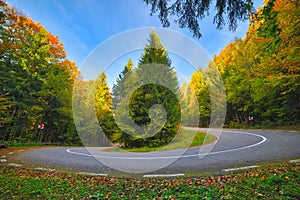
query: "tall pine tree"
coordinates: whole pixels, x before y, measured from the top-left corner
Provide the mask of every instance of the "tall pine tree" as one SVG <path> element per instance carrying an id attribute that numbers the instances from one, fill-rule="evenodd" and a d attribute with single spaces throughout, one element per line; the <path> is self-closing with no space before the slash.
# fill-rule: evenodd
<path id="1" fill-rule="evenodd" d="M 114 122 L 113 136 L 111 137 L 111 141 L 114 142 L 118 142 L 118 143 L 123 145 L 123 146 L 127 147 L 131 136 L 122 130 L 124 129 L 124 126 L 126 126 L 125 129 L 131 129 L 130 124 L 127 123 L 128 117 L 128 106 L 127 108 L 128 103 L 127 103 L 130 97 L 130 92 L 135 89 L 133 89 L 137 83 L 137 80 L 132 59 L 130 58 L 127 63 L 124 67 L 123 71 L 120 73 L 116 82 L 113 87 L 112 92 L 112 97 L 113 111 L 115 116 L 115 120 L 119 123 L 118 124 Z"/>
<path id="2" fill-rule="evenodd" d="M 110 141 L 112 139 L 114 133 L 114 129 L 115 125 L 113 121 L 112 108 L 111 110 L 112 102 L 112 97 L 107 84 L 106 77 L 106 75 L 103 71 L 99 76 L 97 80 L 97 83 L 95 95 L 95 104 L 96 114 L 100 125 L 104 133 Z M 100 139 L 105 142 L 108 143 L 103 136 L 105 135 L 102 135 Z"/>
<path id="3" fill-rule="evenodd" d="M 152 29 L 149 40 L 139 61 L 136 71 L 137 76 L 141 85 L 133 94 L 131 97 L 129 107 L 129 112 L 133 121 L 141 127 L 145 127 L 145 132 L 141 135 L 137 135 L 130 137 L 130 141 L 128 141 L 128 145 L 133 147 L 148 146 L 162 146 L 170 142 L 176 134 L 178 129 L 181 118 L 181 113 L 178 99 L 179 91 L 178 81 L 176 77 L 174 69 L 171 65 L 171 61 L 166 50 L 160 41 L 158 34 Z M 161 110 L 153 110 L 150 112 L 152 106 L 157 104 L 161 105 L 165 110 L 167 115 L 165 125 L 161 124 L 162 120 L 158 120 L 161 115 Z M 153 132 L 153 127 L 156 128 L 164 125 L 158 133 Z M 152 123 L 157 123 L 152 126 L 148 126 Z"/>
<path id="4" fill-rule="evenodd" d="M 133 69 L 134 66 L 131 58 L 130 58 L 124 68 L 122 72 L 119 75 L 116 84 L 113 85 L 112 92 L 112 96 L 114 97 L 112 101 L 113 102 L 113 106 L 114 108 L 119 104 L 120 104 L 121 99 L 128 98 L 127 95 L 126 97 L 128 91 L 129 85 L 127 84 L 131 83 L 127 80 L 127 77 L 131 76 Z"/>

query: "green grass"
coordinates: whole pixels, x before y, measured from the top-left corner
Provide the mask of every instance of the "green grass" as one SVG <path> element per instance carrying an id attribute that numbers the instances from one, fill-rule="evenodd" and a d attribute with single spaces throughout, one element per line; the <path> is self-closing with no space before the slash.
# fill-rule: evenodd
<path id="1" fill-rule="evenodd" d="M 51 143 L 41 142 L 43 143 L 37 142 L 28 142 L 12 141 L 0 141 L 0 143 L 7 144 L 9 148 L 10 147 L 36 147 L 53 146 L 81 146 L 77 144 L 56 143 Z"/>
<path id="2" fill-rule="evenodd" d="M 24 147 L 39 146 L 44 146 L 46 145 L 36 142 L 26 142 L 10 141 L 3 141 L 1 142 L 0 140 L 0 143 L 3 143 L 8 145 L 8 147 Z"/>
<path id="3" fill-rule="evenodd" d="M 166 146 L 162 147 L 150 147 L 132 148 L 128 148 L 124 149 L 119 147 L 111 148 L 109 148 L 103 151 L 112 152 L 120 152 L 124 151 L 137 152 L 146 152 L 157 151 L 172 150 L 185 148 L 199 146 L 205 144 L 210 143 L 216 140 L 216 136 L 206 133 L 197 131 L 182 129 L 180 129 L 178 135 L 174 138 L 172 142 Z"/>
<path id="4" fill-rule="evenodd" d="M 293 131 L 300 132 L 300 124 L 290 125 L 277 125 L 273 123 L 274 124 L 269 124 L 265 123 L 260 125 L 256 124 L 254 127 L 250 126 L 249 126 L 247 122 L 240 123 L 236 122 L 231 122 L 230 124 L 226 124 L 223 126 L 224 128 L 241 129 L 260 129 L 265 130 L 263 129 L 272 130 L 276 130 L 289 131 Z"/>
<path id="5" fill-rule="evenodd" d="M 239 174 L 233 174 L 192 178 L 185 177 L 172 179 L 130 178 L 125 178 L 121 179 L 117 178 L 90 176 L 53 172 L 46 172 L 4 167 L 0 168 L 0 199 L 300 199 L 300 193 L 299 184 L 300 182 L 299 163 L 281 163 L 265 165 L 260 168 L 243 172 Z"/>

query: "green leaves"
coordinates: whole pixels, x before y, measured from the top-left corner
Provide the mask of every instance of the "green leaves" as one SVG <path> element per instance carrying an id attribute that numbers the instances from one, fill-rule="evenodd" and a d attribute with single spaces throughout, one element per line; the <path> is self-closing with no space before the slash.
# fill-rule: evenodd
<path id="1" fill-rule="evenodd" d="M 169 18 L 171 16 L 175 17 L 175 23 L 177 23 L 180 28 L 188 28 L 192 32 L 194 37 L 201 38 L 200 27 L 200 22 L 205 16 L 209 15 L 209 11 L 212 3 L 214 3 L 210 0 L 195 1 L 185 0 L 179 0 L 175 1 L 161 0 L 160 1 L 154 0 L 142 0 L 148 5 L 150 5 L 151 9 L 151 16 L 158 11 L 158 17 L 164 27 L 169 27 L 170 23 Z M 245 20 L 252 11 L 253 7 L 253 0 L 236 0 L 234 1 L 217 1 L 214 6 L 216 13 L 213 21 L 217 26 L 218 29 L 223 28 L 227 22 L 229 26 L 229 30 L 235 30 L 237 26 L 237 20 Z M 224 19 L 227 18 L 227 21 Z"/>
<path id="2" fill-rule="evenodd" d="M 118 125 L 123 132 L 119 133 L 119 137 L 118 142 L 126 147 L 130 147 L 161 146 L 170 142 L 173 137 L 176 133 L 180 122 L 180 107 L 178 99 L 179 97 L 178 87 L 179 89 L 177 78 L 174 76 L 175 72 L 171 66 L 171 62 L 166 51 L 161 43 L 158 35 L 153 29 L 150 35 L 149 44 L 145 46 L 144 51 L 139 61 L 138 66 L 134 70 L 131 58 L 128 62 L 124 69 L 119 76 L 117 83 L 113 88 L 113 107 L 115 111 L 116 120 L 120 123 Z M 161 107 L 152 107 L 157 104 L 161 105 Z"/>
<path id="3" fill-rule="evenodd" d="M 187 119 L 190 126 L 197 126 L 206 127 L 209 125 L 210 121 L 211 111 L 210 96 L 208 88 L 206 84 L 208 84 L 204 77 L 205 72 L 199 70 L 194 72 L 186 89 L 186 91 L 183 91 L 183 97 L 184 101 L 187 105 L 187 109 L 183 112 L 186 112 Z M 194 109 L 198 107 L 198 108 L 200 110 Z M 199 117 L 199 113 L 200 111 L 200 115 Z M 200 116 L 200 121 L 199 119 Z"/>
<path id="4" fill-rule="evenodd" d="M 106 81 L 106 76 L 104 72 L 102 72 L 99 76 L 97 80 L 97 83 L 95 95 L 95 105 L 96 113 L 98 120 L 103 132 L 110 141 L 115 141 L 114 137 L 113 136 L 117 130 L 117 127 L 114 121 L 113 115 L 111 107 L 112 107 L 112 99 L 110 91 Z M 104 135 L 101 135 L 102 140 L 104 141 Z M 106 145 L 109 144 L 107 140 Z M 103 145 L 105 145 L 104 142 L 103 141 Z"/>
<path id="5" fill-rule="evenodd" d="M 254 22 L 249 27 L 247 35 L 244 39 L 238 39 L 226 46 L 214 60 L 220 71 L 225 84 L 226 89 L 228 106 L 227 117 L 227 123 L 235 121 L 242 123 L 247 121 L 247 115 L 253 114 L 256 120 L 256 124 L 264 125 L 268 124 L 279 125 L 277 126 L 295 124 L 300 123 L 295 114 L 300 112 L 300 106 L 297 102 L 300 100 L 299 89 L 299 70 L 300 63 L 298 50 L 299 42 L 299 38 L 295 35 L 299 35 L 299 22 L 296 26 L 299 17 L 295 14 L 299 9 L 295 1 L 281 0 L 271 0 L 265 2 L 264 7 L 260 8 Z"/>
<path id="6" fill-rule="evenodd" d="M 0 33 L 1 40 L 0 47 L 1 56 L 0 61 L 1 84 L 0 91 L 0 97 L 4 95 L 11 106 L 7 107 L 1 115 L 6 124 L 0 128 L 1 135 L 0 139 L 11 140 L 26 138 L 27 141 L 35 141 L 37 134 L 37 124 L 44 123 L 47 127 L 43 132 L 41 140 L 49 142 L 62 142 L 61 139 L 68 143 L 72 141 L 76 141 L 77 136 L 74 125 L 72 125 L 71 101 L 73 82 L 78 75 L 78 70 L 74 63 L 67 60 L 62 44 L 58 40 L 58 38 L 53 36 L 49 33 L 39 24 L 24 16 L 17 10 L 1 2 L 0 7 L 2 12 Z M 61 134 L 67 136 L 62 138 Z"/>

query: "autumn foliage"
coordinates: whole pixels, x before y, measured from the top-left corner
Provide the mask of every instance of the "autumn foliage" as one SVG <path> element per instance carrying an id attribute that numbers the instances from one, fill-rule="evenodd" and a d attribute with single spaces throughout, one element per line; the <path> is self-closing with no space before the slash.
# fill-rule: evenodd
<path id="1" fill-rule="evenodd" d="M 255 124 L 269 127 L 276 126 L 299 124 L 300 100 L 300 59 L 299 48 L 300 44 L 299 7 L 296 0 L 270 0 L 265 2 L 264 6 L 258 9 L 255 15 L 251 16 L 251 23 L 245 38 L 241 39 L 237 38 L 223 49 L 220 54 L 215 56 L 214 61 L 220 72 L 225 86 L 227 98 L 227 111 L 226 124 L 230 126 L 247 126 L 249 114 L 254 116 Z M 199 85 L 204 79 L 199 79 L 197 84 L 196 91 L 206 87 Z M 206 96 L 198 95 L 198 99 L 202 99 Z M 192 79 L 190 84 L 195 85 L 195 80 Z"/>
<path id="2" fill-rule="evenodd" d="M 24 142 L 33 141 L 37 141 L 37 126 L 41 123 L 45 124 L 45 129 L 41 134 L 40 141 L 51 142 L 79 143 L 72 117 L 71 105 L 72 89 L 74 80 L 79 77 L 79 72 L 75 63 L 67 59 L 63 44 L 59 41 L 58 37 L 51 34 L 41 25 L 0 0 L 0 48 L 1 56 L 0 61 L 1 81 L 0 94 L 0 108 L 1 112 L 0 131 L 0 140 L 14 140 Z"/>

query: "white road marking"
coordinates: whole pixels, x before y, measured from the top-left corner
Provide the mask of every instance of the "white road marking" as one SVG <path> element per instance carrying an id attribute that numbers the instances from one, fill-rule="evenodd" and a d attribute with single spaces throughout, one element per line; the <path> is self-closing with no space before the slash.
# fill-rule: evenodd
<path id="1" fill-rule="evenodd" d="M 292 163 L 296 163 L 300 162 L 300 159 L 294 159 L 296 160 L 291 160 L 288 162 Z"/>
<path id="2" fill-rule="evenodd" d="M 234 171 L 245 170 L 250 169 L 257 168 L 260 166 L 254 165 L 250 166 L 248 166 L 233 168 L 223 169 L 224 172 L 229 172 Z"/>
<path id="3" fill-rule="evenodd" d="M 6 158 L 6 156 L 4 155 L 2 156 L 0 157 L 2 158 Z"/>
<path id="4" fill-rule="evenodd" d="M 23 166 L 20 164 L 12 163 L 7 164 L 10 166 L 17 167 Z"/>
<path id="5" fill-rule="evenodd" d="M 155 157 L 138 157 L 114 156 L 94 155 L 83 153 L 71 151 L 75 149 L 77 148 L 66 149 L 68 150 L 65 150 L 69 153 L 77 155 L 92 157 L 114 159 L 136 160 L 142 160 L 161 159 L 165 159 L 184 158 L 195 157 L 197 156 L 202 157 L 204 154 L 204 156 L 230 152 L 243 150 L 245 149 L 252 148 L 256 146 L 260 145 L 264 143 L 268 140 L 266 137 L 256 134 L 247 132 L 231 131 L 225 131 L 223 132 L 228 132 L 242 134 L 246 134 L 254 136 L 261 138 L 261 141 L 258 142 L 253 144 L 242 147 L 231 149 L 214 152 L 207 153 L 203 154 L 197 153 L 199 154 L 186 155 L 166 156 L 159 157 L 161 156 Z"/>
<path id="6" fill-rule="evenodd" d="M 100 173 L 96 173 L 82 172 L 77 173 L 80 174 L 84 175 L 97 176 L 106 176 L 109 174 Z"/>
<path id="7" fill-rule="evenodd" d="M 260 142 L 250 145 L 246 146 L 233 149 L 226 150 L 215 152 L 209 153 L 209 155 L 217 154 L 221 153 L 225 153 L 234 151 L 241 150 L 254 147 L 264 143 L 268 140 L 266 137 L 256 134 L 247 132 L 231 131 L 225 131 L 223 132 L 228 132 L 242 134 L 246 134 L 254 136 L 259 137 L 262 139 Z"/>
<path id="8" fill-rule="evenodd" d="M 10 155 L 14 153 L 15 152 L 11 152 L 7 153 L 7 155 Z"/>
<path id="9" fill-rule="evenodd" d="M 7 162 L 7 160 L 5 159 L 0 159 L 0 162 Z"/>
<path id="10" fill-rule="evenodd" d="M 142 176 L 146 178 L 147 177 L 172 177 L 183 176 L 186 174 L 149 174 Z"/>

